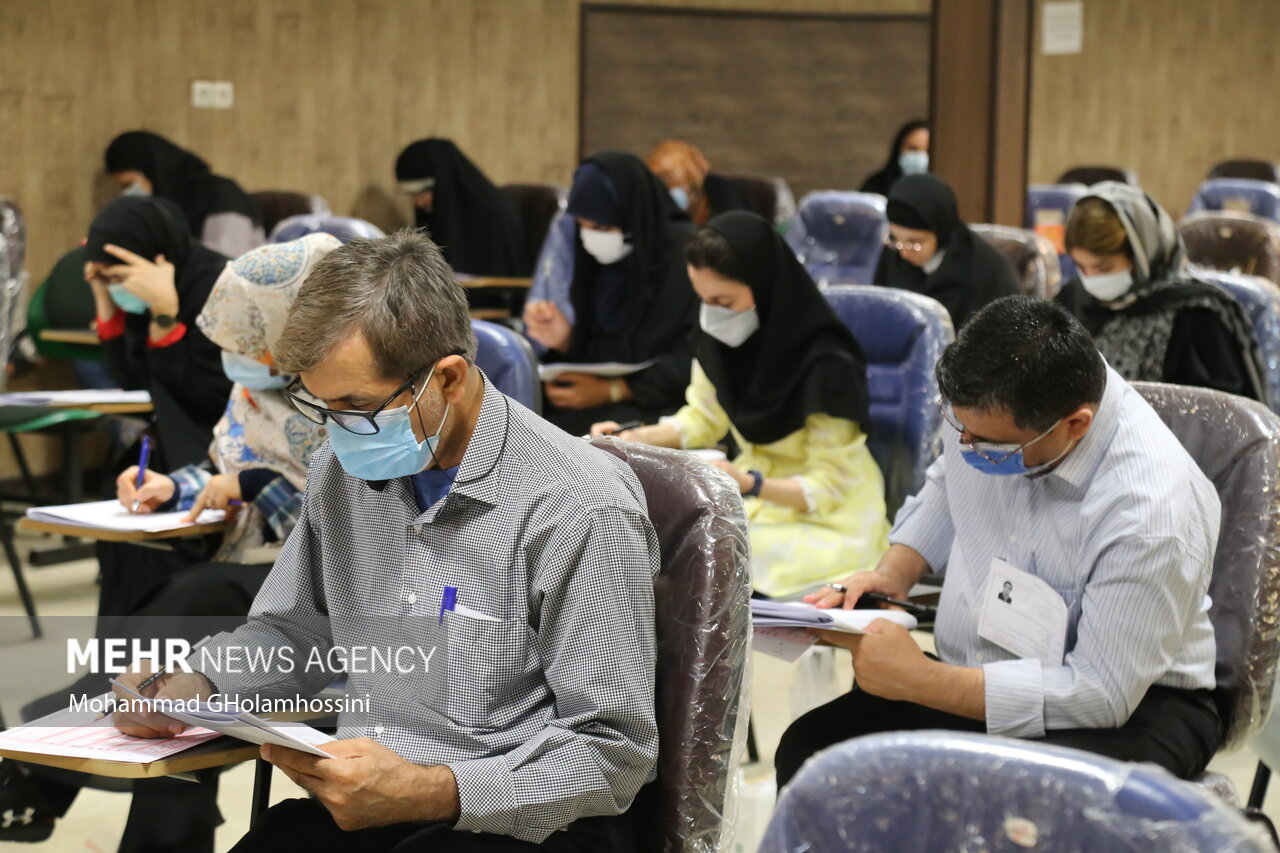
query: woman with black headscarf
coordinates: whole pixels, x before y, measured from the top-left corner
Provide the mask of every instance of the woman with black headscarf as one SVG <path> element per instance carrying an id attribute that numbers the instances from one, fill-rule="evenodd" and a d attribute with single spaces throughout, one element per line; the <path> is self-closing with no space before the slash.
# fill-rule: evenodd
<path id="1" fill-rule="evenodd" d="M 1197 280 L 1188 272 L 1185 246 L 1170 216 L 1138 187 L 1114 182 L 1097 183 L 1073 208 L 1066 229 L 1066 245 L 1076 265 L 1077 275 L 1062 288 L 1056 300 L 1074 314 L 1092 333 L 1101 353 L 1122 376 L 1131 381 L 1152 381 L 1211 388 L 1267 402 L 1263 365 L 1250 320 L 1232 296 L 1213 284 Z"/>
<path id="2" fill-rule="evenodd" d="M 455 271 L 473 276 L 528 277 L 531 272 L 525 247 L 522 226 L 514 203 L 473 164 L 451 140 L 432 138 L 414 142 L 402 151 L 394 166 L 399 189 L 413 197 L 416 226 L 427 230 Z"/>
<path id="3" fill-rule="evenodd" d="M 923 293 L 946 306 L 957 332 L 968 318 L 995 299 L 1021 292 L 1019 279 L 1010 259 L 969 229 L 959 217 L 956 197 L 949 186 L 933 174 L 902 177 L 889 195 L 886 213 L 890 224 L 890 238 L 880 257 L 874 278 L 874 284 Z"/>
<path id="4" fill-rule="evenodd" d="M 887 161 L 881 169 L 868 177 L 860 188 L 860 192 L 875 193 L 887 196 L 900 178 L 906 175 L 923 174 L 929 170 L 929 126 L 925 120 L 913 120 L 903 125 L 896 134 L 892 143 Z"/>
<path id="5" fill-rule="evenodd" d="M 841 323 L 782 237 L 762 218 L 746 211 L 719 215 L 693 237 L 686 251 L 692 285 L 702 304 L 692 375 L 684 407 L 658 424 L 623 431 L 619 437 L 666 447 L 709 448 L 730 433 L 740 452 L 733 462 L 715 463 L 736 480 L 744 496 L 750 528 L 754 589 L 767 596 L 787 596 L 835 579 L 851 569 L 872 569 L 889 545 L 882 476 L 865 442 L 869 400 L 864 353 L 847 328 Z M 620 424 L 608 422 L 593 425 L 594 434 L 615 434 Z"/>
<path id="6" fill-rule="evenodd" d="M 543 417 L 578 435 L 598 420 L 653 420 L 678 408 L 689 380 L 692 355 L 690 337 L 696 324 L 697 302 L 684 267 L 683 248 L 694 227 L 687 214 L 678 208 L 664 184 L 633 154 L 604 151 L 585 160 L 575 173 L 566 211 L 576 219 L 574 277 L 570 292 L 575 318 L 573 325 L 550 301 L 528 304 L 524 316 L 528 336 L 545 348 L 545 362 L 652 364 L 623 378 L 603 378 L 580 372 L 566 372 L 544 386 L 547 403 Z"/>
<path id="7" fill-rule="evenodd" d="M 121 134 L 110 143 L 105 154 L 106 171 L 120 187 L 124 195 L 154 196 L 174 202 L 181 210 L 191 234 L 207 247 L 229 257 L 237 257 L 266 242 L 260 211 L 251 197 L 233 180 L 214 174 L 204 160 L 156 134 L 144 131 L 132 131 Z"/>

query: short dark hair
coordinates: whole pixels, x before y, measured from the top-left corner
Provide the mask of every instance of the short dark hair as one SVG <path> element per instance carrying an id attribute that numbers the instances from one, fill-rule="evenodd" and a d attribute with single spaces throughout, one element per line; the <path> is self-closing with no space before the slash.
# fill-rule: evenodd
<path id="1" fill-rule="evenodd" d="M 1063 308 L 1051 302 L 1028 296 L 1011 296 L 994 301 L 970 319 L 955 341 L 944 351 L 935 371 L 943 398 L 956 407 L 975 409 L 984 413 L 1008 411 L 1019 430 L 1045 430 L 1082 405 L 1100 403 L 1106 382 L 1105 363 L 1088 331 Z"/>
<path id="2" fill-rule="evenodd" d="M 459 285 L 440 250 L 424 232 L 406 229 L 379 239 L 355 239 L 331 252 L 317 264 L 299 289 L 273 353 L 279 371 L 294 374 L 314 369 L 338 344 L 358 331 L 363 335 L 373 353 L 378 371 L 386 378 L 410 378 L 447 355 L 458 353 L 474 364 L 476 349 L 465 290 Z"/>
<path id="3" fill-rule="evenodd" d="M 705 226 L 697 231 L 686 245 L 685 256 L 687 263 L 695 269 L 709 269 L 722 277 L 733 281 L 745 283 L 746 274 L 741 261 L 724 236 L 713 228 Z"/>

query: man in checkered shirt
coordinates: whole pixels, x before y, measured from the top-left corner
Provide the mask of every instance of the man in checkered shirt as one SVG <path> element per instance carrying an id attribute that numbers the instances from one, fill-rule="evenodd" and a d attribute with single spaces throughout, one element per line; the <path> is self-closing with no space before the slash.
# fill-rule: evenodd
<path id="1" fill-rule="evenodd" d="M 333 677 L 331 670 L 304 667 L 312 654 L 356 647 L 411 648 L 422 654 L 407 668 L 348 668 L 348 695 L 369 701 L 368 713 L 343 713 L 329 759 L 269 745 L 262 754 L 314 796 L 272 807 L 234 850 L 399 851 L 630 851 L 636 846 L 626 812 L 640 787 L 654 777 L 658 741 L 653 698 L 655 649 L 653 587 L 660 557 L 641 488 L 627 465 L 552 426 L 497 391 L 477 369 L 466 298 L 436 246 L 423 234 L 407 231 L 379 240 L 357 240 L 329 254 L 298 293 L 277 350 L 277 370 L 297 377 L 287 391 L 300 412 L 327 425 L 330 441 L 313 458 L 300 521 L 257 598 L 246 626 L 215 638 L 193 659 L 198 671 L 167 674 L 157 682 L 161 698 L 306 696 L 318 693 Z M 293 668 L 212 666 L 232 650 L 292 650 Z M 133 735 L 168 736 L 168 718 L 117 713 L 116 725 Z"/>

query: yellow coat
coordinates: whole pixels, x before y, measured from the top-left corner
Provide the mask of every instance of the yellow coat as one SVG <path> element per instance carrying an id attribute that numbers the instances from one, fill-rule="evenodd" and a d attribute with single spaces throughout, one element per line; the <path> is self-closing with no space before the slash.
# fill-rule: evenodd
<path id="1" fill-rule="evenodd" d="M 751 537 L 753 585 L 757 591 L 773 597 L 788 596 L 844 577 L 856 570 L 872 569 L 888 547 L 883 478 L 866 444 L 866 438 L 856 422 L 819 413 L 811 414 L 802 428 L 774 443 L 759 445 L 747 442 L 730 421 L 718 400 L 714 386 L 695 360 L 685 406 L 662 422 L 675 426 L 686 449 L 712 446 L 729 431 L 741 450 L 733 464 L 742 471 L 757 470 L 766 478 L 794 478 L 802 483 L 809 508 L 806 513 L 757 498 L 743 499 Z"/>

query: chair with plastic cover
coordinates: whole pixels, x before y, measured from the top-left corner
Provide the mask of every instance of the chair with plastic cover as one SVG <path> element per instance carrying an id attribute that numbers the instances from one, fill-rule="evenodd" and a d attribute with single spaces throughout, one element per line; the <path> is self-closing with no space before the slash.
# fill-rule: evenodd
<path id="1" fill-rule="evenodd" d="M 809 193 L 802 198 L 794 223 L 784 236 L 813 279 L 822 286 L 829 284 L 870 284 L 889 233 L 885 197 L 876 194 L 828 190 Z"/>
<path id="2" fill-rule="evenodd" d="M 1200 186 L 1188 209 L 1188 215 L 1204 211 L 1226 211 L 1250 214 L 1280 223 L 1280 185 L 1274 182 L 1235 178 L 1216 178 L 1204 181 Z"/>
<path id="3" fill-rule="evenodd" d="M 661 550 L 661 572 L 655 584 L 657 644 L 656 710 L 660 741 L 657 778 L 640 792 L 632 808 L 641 853 L 708 853 L 726 849 L 728 796 L 745 741 L 745 708 L 741 703 L 750 639 L 748 545 L 746 523 L 738 490 L 720 471 L 681 452 L 603 438 L 593 440 L 593 445 L 626 461 L 640 480 Z"/>
<path id="4" fill-rule="evenodd" d="M 1100 165 L 1075 166 L 1063 172 L 1056 183 L 1063 184 L 1079 183 L 1087 186 L 1106 181 L 1114 181 L 1135 186 L 1140 186 L 1136 173 L 1130 169 L 1116 166 Z"/>
<path id="5" fill-rule="evenodd" d="M 0 309 L 4 327 L 0 331 L 0 351 L 8 358 L 25 323 L 27 272 L 25 265 L 26 233 L 25 220 L 20 207 L 11 199 L 0 196 L 0 236 L 5 247 L 0 251 L 0 283 L 3 287 L 3 305 Z M 5 381 L 0 376 L 0 388 Z"/>
<path id="6" fill-rule="evenodd" d="M 497 389 L 536 413 L 541 414 L 542 391 L 538 375 L 538 360 L 529 342 L 520 334 L 506 326 L 482 320 L 472 319 L 472 328 L 477 340 L 476 363 Z"/>
<path id="7" fill-rule="evenodd" d="M 1188 259 L 1199 266 L 1263 277 L 1280 285 L 1280 224 L 1250 214 L 1227 211 L 1213 212 L 1205 211 L 1185 217 L 1178 227 L 1186 248 Z"/>
<path id="8" fill-rule="evenodd" d="M 1250 318 L 1264 363 L 1265 381 L 1268 393 L 1268 402 L 1273 411 L 1280 412 L 1280 286 L 1262 277 L 1193 266 L 1192 273 L 1195 278 L 1214 283 L 1229 292 L 1244 309 Z"/>
<path id="9" fill-rule="evenodd" d="M 562 312 L 572 326 L 576 315 L 570 297 L 575 265 L 576 222 L 574 218 L 562 211 L 555 214 L 538 256 L 525 304 L 541 301 L 550 301 Z M 535 351 L 541 352 L 543 347 L 532 341 Z"/>
<path id="10" fill-rule="evenodd" d="M 1070 213 L 1076 202 L 1089 193 L 1086 184 L 1071 184 L 1033 185 L 1028 186 L 1025 227 L 1050 241 L 1058 255 L 1062 281 L 1069 281 L 1075 274 L 1075 267 L 1065 247 L 1065 232 Z"/>
<path id="11" fill-rule="evenodd" d="M 796 209 L 794 196 L 787 182 L 781 177 L 763 177 L 736 175 L 724 175 L 718 177 L 735 185 L 741 194 L 746 209 L 757 214 L 778 226 L 785 226 L 793 219 Z"/>
<path id="12" fill-rule="evenodd" d="M 263 229 L 269 235 L 280 222 L 293 216 L 304 215 L 329 215 L 331 211 L 328 201 L 320 196 L 290 191 L 270 190 L 251 193 L 251 197 L 258 206 L 263 218 Z"/>
<path id="13" fill-rule="evenodd" d="M 1209 172 L 1205 179 L 1224 178 L 1238 178 L 1280 183 L 1280 164 L 1273 161 L 1250 159 L 1234 159 L 1218 162 Z"/>
<path id="14" fill-rule="evenodd" d="M 940 395 L 934 371 L 943 350 L 955 337 L 947 310 L 934 299 L 901 289 L 865 286 L 830 286 L 824 294 L 841 321 L 856 337 L 866 356 L 871 422 L 868 426 L 868 446 L 885 479 L 887 509 L 891 519 L 904 500 L 922 486 L 926 470 L 939 451 L 941 426 Z"/>
<path id="15" fill-rule="evenodd" d="M 1231 749 L 1245 742 L 1260 727 L 1270 708 L 1277 660 L 1280 655 L 1280 417 L 1255 401 L 1213 390 L 1155 383 L 1133 383 L 1216 487 L 1223 508 L 1209 594 L 1217 651 L 1215 700 L 1223 722 L 1223 749 Z M 1224 777 L 1217 777 L 1214 788 L 1231 787 Z"/>
<path id="16" fill-rule="evenodd" d="M 554 218 L 565 207 L 566 193 L 563 188 L 548 184 L 509 184 L 500 188 L 514 204 L 521 222 L 527 254 L 528 268 L 533 268 Z"/>
<path id="17" fill-rule="evenodd" d="M 993 224 L 976 224 L 970 226 L 972 230 L 1008 257 L 1018 273 L 1024 294 L 1052 300 L 1059 290 L 1061 282 L 1061 269 L 1055 246 L 1049 239 L 1029 230 Z"/>
<path id="18" fill-rule="evenodd" d="M 376 239 L 387 236 L 379 227 L 365 220 L 352 217 L 307 214 L 289 217 L 279 222 L 271 233 L 270 241 L 274 243 L 282 243 L 300 239 L 308 234 L 321 232 L 330 234 L 345 243 L 358 238 Z"/>
<path id="19" fill-rule="evenodd" d="M 1127 763 L 1072 749 L 981 734 L 926 731 L 875 735 L 850 740 L 819 753 L 807 763 L 782 793 L 759 853 L 879 853 L 883 851 L 991 851 L 997 853 L 1032 850 L 1042 853 L 1127 853 L 1139 851 L 1225 851 L 1259 853 L 1273 850 L 1268 836 L 1215 797 L 1153 765 Z"/>

